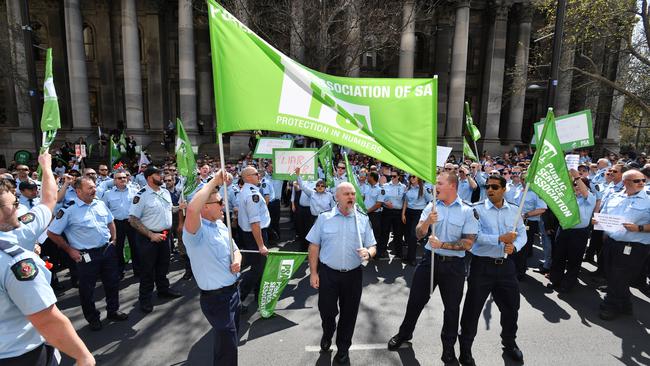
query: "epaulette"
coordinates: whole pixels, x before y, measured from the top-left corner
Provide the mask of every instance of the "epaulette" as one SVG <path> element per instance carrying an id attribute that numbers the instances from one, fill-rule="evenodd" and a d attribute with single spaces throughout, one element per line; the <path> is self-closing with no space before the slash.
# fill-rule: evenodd
<path id="1" fill-rule="evenodd" d="M 517 204 L 509 201 L 505 201 L 509 203 L 507 204 L 514 206 L 518 208 L 520 206 Z"/>
<path id="2" fill-rule="evenodd" d="M 12 257 L 14 257 L 24 252 L 24 250 L 20 247 L 9 242 L 8 241 L 0 240 L 0 250 L 1 250 Z"/>
<path id="3" fill-rule="evenodd" d="M 368 216 L 369 215 L 360 208 L 361 207 L 356 206 L 356 211 L 364 215 L 364 216 Z"/>
<path id="4" fill-rule="evenodd" d="M 72 201 L 65 202 L 62 207 L 64 208 L 68 208 L 73 205 L 75 201 L 74 200 L 70 200 Z"/>
<path id="5" fill-rule="evenodd" d="M 137 192 L 137 194 L 141 194 L 145 192 L 146 190 L 146 188 L 142 188 L 141 190 Z"/>
<path id="6" fill-rule="evenodd" d="M 479 220 L 479 218 L 480 218 L 477 210 L 474 206 L 472 209 L 473 213 L 473 217 L 474 215 L 475 219 Z"/>
<path id="7" fill-rule="evenodd" d="M 256 190 L 255 189 L 255 187 L 252 187 L 252 186 L 248 188 L 252 191 Z"/>

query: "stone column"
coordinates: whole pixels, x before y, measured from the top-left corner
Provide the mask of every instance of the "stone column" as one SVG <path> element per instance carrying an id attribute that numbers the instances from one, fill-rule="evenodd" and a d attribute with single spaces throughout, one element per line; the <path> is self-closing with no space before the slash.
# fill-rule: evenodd
<path id="1" fill-rule="evenodd" d="M 197 47 L 198 69 L 198 89 L 199 97 L 198 101 L 199 107 L 199 119 L 203 121 L 205 131 L 213 131 L 215 121 L 213 116 L 212 105 L 213 96 L 212 93 L 212 81 L 210 51 L 209 36 L 209 32 L 208 28 L 197 28 Z"/>
<path id="2" fill-rule="evenodd" d="M 444 9 L 437 13 L 437 29 L 435 44 L 435 61 L 434 69 L 438 77 L 438 136 L 445 136 L 445 126 L 448 114 L 447 105 L 449 96 L 447 90 L 449 79 L 449 71 L 450 67 L 449 58 L 453 35 L 453 16 L 449 9 Z"/>
<path id="3" fill-rule="evenodd" d="M 303 0 L 291 0 L 291 25 L 290 48 L 290 57 L 295 60 L 301 63 L 305 63 L 305 52 L 304 11 L 304 4 Z"/>
<path id="4" fill-rule="evenodd" d="M 405 0 L 403 6 L 403 16 L 400 48 L 399 71 L 399 78 L 412 78 L 414 70 L 415 48 L 416 39 L 415 38 L 415 7 L 414 0 Z"/>
<path id="5" fill-rule="evenodd" d="M 21 0 L 6 0 L 8 32 L 8 38 L 11 54 L 11 70 L 13 74 L 9 76 L 10 78 L 9 84 L 13 83 L 12 90 L 9 91 L 12 98 L 11 104 L 15 99 L 15 105 L 19 127 L 32 129 L 33 125 L 30 107 L 30 102 L 28 94 L 29 84 L 25 51 L 25 43 L 23 34 L 22 25 L 27 23 L 22 21 L 22 17 L 20 3 Z"/>
<path id="6" fill-rule="evenodd" d="M 488 38 L 482 96 L 482 110 L 480 122 L 482 132 L 484 137 L 488 140 L 498 140 L 502 102 L 502 97 L 505 67 L 506 36 L 508 11 L 508 7 L 499 2 L 493 9 L 494 13 L 494 19 L 491 25 Z"/>
<path id="7" fill-rule="evenodd" d="M 167 50 L 165 41 L 166 33 L 160 31 L 164 29 L 164 11 L 170 9 L 161 5 L 155 12 L 149 12 L 142 20 L 143 33 L 147 34 L 147 42 L 145 43 L 143 52 L 146 56 L 146 90 L 148 123 L 149 129 L 159 130 L 165 128 L 167 124 L 168 107 L 165 106 L 166 102 L 167 84 L 165 79 L 166 69 L 166 56 Z"/>
<path id="8" fill-rule="evenodd" d="M 141 72 L 140 53 L 140 47 L 136 6 L 136 0 L 121 0 L 122 22 L 122 38 L 124 78 L 125 90 L 126 127 L 132 129 L 143 129 L 144 125 Z"/>
<path id="9" fill-rule="evenodd" d="M 184 125 L 187 130 L 196 130 L 197 126 L 196 97 L 197 99 L 196 88 L 195 61 L 194 36 L 192 0 L 179 0 L 178 15 L 179 75 L 179 87 L 180 115 Z"/>
<path id="10" fill-rule="evenodd" d="M 64 0 L 64 6 L 67 47 L 67 53 L 72 117 L 73 127 L 90 128 L 90 123 L 89 99 L 87 78 L 86 59 L 83 41 L 83 21 L 80 9 L 80 0 Z"/>
<path id="11" fill-rule="evenodd" d="M 527 72 L 529 53 L 529 49 L 531 33 L 532 9 L 530 6 L 525 6 L 520 9 L 520 14 L 518 28 L 518 39 L 516 49 L 512 96 L 510 101 L 509 120 L 507 131 L 507 137 L 510 143 L 517 143 L 521 142 L 525 101 L 525 97 L 527 85 Z"/>
<path id="12" fill-rule="evenodd" d="M 470 13 L 469 0 L 459 0 L 456 4 L 456 10 L 455 25 L 453 41 L 451 68 L 447 121 L 445 132 L 446 137 L 456 138 L 460 139 L 462 135 L 463 112 L 464 106 L 466 78 L 468 49 L 469 17 Z"/>

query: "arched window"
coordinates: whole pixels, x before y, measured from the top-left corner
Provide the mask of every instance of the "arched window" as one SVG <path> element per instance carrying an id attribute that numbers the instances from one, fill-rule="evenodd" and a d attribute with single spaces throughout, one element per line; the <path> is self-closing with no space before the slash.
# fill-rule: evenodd
<path id="1" fill-rule="evenodd" d="M 86 61 L 95 61 L 95 55 L 94 32 L 92 28 L 89 24 L 84 23 L 82 32 L 83 36 L 83 41 Z"/>
<path id="2" fill-rule="evenodd" d="M 377 39 L 374 35 L 370 35 L 365 38 L 365 51 L 363 54 L 362 63 L 362 67 L 368 69 L 373 70 L 377 69 L 378 64 L 377 59 L 378 58 L 377 51 Z"/>

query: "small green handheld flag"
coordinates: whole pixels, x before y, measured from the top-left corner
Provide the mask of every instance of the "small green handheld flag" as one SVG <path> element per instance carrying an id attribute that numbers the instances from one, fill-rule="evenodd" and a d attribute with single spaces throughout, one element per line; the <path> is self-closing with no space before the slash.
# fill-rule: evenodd
<path id="1" fill-rule="evenodd" d="M 270 318 L 274 313 L 275 307 L 284 289 L 293 275 L 300 266 L 307 256 L 307 253 L 301 252 L 278 252 L 274 251 L 268 253 L 259 291 L 258 302 L 258 307 L 263 318 Z"/>
<path id="2" fill-rule="evenodd" d="M 467 128 L 474 142 L 481 138 L 481 134 L 478 128 L 474 125 L 473 120 L 468 102 L 465 102 L 466 125 Z"/>

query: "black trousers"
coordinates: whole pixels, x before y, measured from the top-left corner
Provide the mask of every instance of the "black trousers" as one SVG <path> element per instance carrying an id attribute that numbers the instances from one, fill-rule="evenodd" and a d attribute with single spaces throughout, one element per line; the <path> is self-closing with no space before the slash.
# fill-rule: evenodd
<path id="1" fill-rule="evenodd" d="M 387 246 L 391 231 L 393 234 L 393 243 L 395 251 L 395 255 L 401 256 L 404 232 L 404 225 L 401 220 L 401 209 L 391 209 L 383 208 L 381 216 L 381 225 L 382 229 L 380 239 L 377 246 L 377 254 L 381 255 L 387 252 Z"/>
<path id="2" fill-rule="evenodd" d="M 458 332 L 458 324 L 465 277 L 464 262 L 462 257 L 443 257 L 436 255 L 434 266 L 434 288 L 439 286 L 444 307 L 443 322 L 441 337 L 443 348 L 454 346 Z M 424 307 L 430 299 L 430 292 L 431 254 L 430 250 L 425 250 L 424 254 L 414 273 L 404 318 L 399 330 L 399 335 L 406 339 L 411 339 L 418 319 Z"/>
<path id="3" fill-rule="evenodd" d="M 269 212 L 271 221 L 270 225 L 270 229 L 274 232 L 278 239 L 280 238 L 280 211 L 281 213 L 280 200 L 276 199 L 273 201 L 269 202 L 268 207 Z"/>
<path id="4" fill-rule="evenodd" d="M 645 245 L 640 243 L 615 241 L 609 237 L 605 242 L 603 248 L 603 255 L 605 274 L 607 280 L 608 288 L 604 300 L 604 305 L 609 308 L 618 311 L 632 310 L 631 295 L 629 288 L 633 280 L 635 280 L 643 269 L 645 262 L 650 254 L 650 245 Z M 630 253 L 625 255 L 624 251 L 626 246 L 630 246 Z"/>
<path id="5" fill-rule="evenodd" d="M 481 312 L 490 292 L 501 314 L 500 322 L 502 329 L 501 336 L 504 346 L 511 346 L 515 344 L 516 333 L 518 328 L 517 323 L 520 304 L 520 293 L 515 262 L 512 258 L 501 259 L 473 256 L 471 263 L 471 268 L 468 280 L 468 287 L 464 303 L 461 321 L 461 332 L 459 339 L 461 350 L 470 350 L 477 332 L 477 328 Z"/>
<path id="6" fill-rule="evenodd" d="M 319 275 L 319 289 L 318 306 L 322 322 L 323 336 L 327 339 L 331 339 L 335 331 L 337 332 L 336 343 L 338 351 L 347 351 L 351 345 L 361 297 L 362 289 L 362 270 L 361 266 L 353 270 L 346 272 L 341 272 L 330 268 L 324 264 L 320 262 L 318 271 Z M 335 319 L 339 314 L 338 325 Z"/>
<path id="7" fill-rule="evenodd" d="M 598 263 L 600 263 L 602 249 L 604 241 L 603 238 L 603 231 L 599 230 L 592 230 L 590 239 L 589 246 L 586 251 L 586 257 L 591 260 L 594 256 L 594 254 L 597 258 Z"/>
<path id="8" fill-rule="evenodd" d="M 298 204 L 296 206 L 296 219 L 295 226 L 299 242 L 304 246 L 302 247 L 307 248 L 309 243 L 306 242 L 306 237 L 311 227 L 311 212 L 309 206 L 302 206 Z"/>
<path id="9" fill-rule="evenodd" d="M 139 274 L 139 269 L 140 263 L 138 254 L 135 229 L 128 223 L 128 218 L 123 220 L 114 220 L 116 231 L 116 246 L 119 263 L 120 273 L 123 273 L 125 268 L 124 251 L 125 240 L 127 237 L 130 248 L 133 270 L 134 274 Z"/>
<path id="10" fill-rule="evenodd" d="M 120 276 L 118 256 L 114 245 L 107 245 L 100 248 L 85 250 L 79 250 L 82 254 L 86 253 L 90 256 L 91 261 L 87 263 L 83 261 L 76 263 L 77 270 L 79 278 L 79 293 L 81 306 L 85 319 L 89 322 L 100 319 L 100 313 L 96 309 L 94 301 L 94 294 L 97 278 L 101 278 L 106 297 L 106 309 L 108 313 L 116 312 L 119 308 L 119 276 Z"/>
<path id="11" fill-rule="evenodd" d="M 381 235 L 381 212 L 372 212 L 368 214 L 368 215 L 371 225 L 375 239 L 375 240 L 379 240 L 379 239 Z"/>
<path id="12" fill-rule="evenodd" d="M 257 299 L 259 292 L 259 288 L 266 260 L 267 258 L 257 253 L 243 253 L 242 257 L 243 265 L 250 266 L 250 270 L 242 274 L 240 286 L 241 300 L 244 301 L 249 293 L 253 292 Z M 252 250 L 258 250 L 258 247 L 253 236 L 252 232 L 248 232 L 242 231 L 241 249 Z M 268 241 L 268 231 L 266 227 L 261 230 L 264 243 L 267 245 Z"/>
<path id="13" fill-rule="evenodd" d="M 144 304 L 151 304 L 151 300 L 154 287 L 154 282 L 158 292 L 165 292 L 169 290 L 169 281 L 167 277 L 170 261 L 170 247 L 169 238 L 159 242 L 152 242 L 147 238 L 136 232 L 136 238 L 138 251 L 140 258 L 140 274 L 139 301 Z"/>
<path id="14" fill-rule="evenodd" d="M 410 261 L 415 260 L 416 256 L 417 243 L 416 228 L 420 218 L 422 210 L 418 210 L 406 208 L 406 223 L 405 227 L 406 229 L 405 233 L 407 244 L 407 255 L 406 259 Z"/>
<path id="15" fill-rule="evenodd" d="M 577 283 L 580 270 L 590 232 L 590 227 L 564 230 L 559 227 L 552 249 L 552 261 L 549 278 L 554 285 L 569 289 L 573 288 Z"/>
<path id="16" fill-rule="evenodd" d="M 237 349 L 239 341 L 238 334 L 239 329 L 240 307 L 240 300 L 238 286 L 233 286 L 233 288 L 220 293 L 201 292 L 200 301 L 201 308 L 203 313 L 211 325 L 214 338 L 213 347 L 213 365 L 217 366 L 236 366 L 238 363 Z"/>
<path id="17" fill-rule="evenodd" d="M 44 343 L 34 349 L 19 356 L 6 359 L 0 359 L 0 365 L 7 366 L 54 366 L 59 365 L 54 356 L 54 348 Z"/>
<path id="18" fill-rule="evenodd" d="M 527 260 L 532 254 L 534 239 L 538 236 L 539 230 L 539 223 L 536 221 L 528 221 L 524 224 L 528 226 L 527 235 L 527 241 L 523 248 L 514 255 L 517 271 L 518 275 L 524 275 L 526 271 L 527 267 Z"/>

